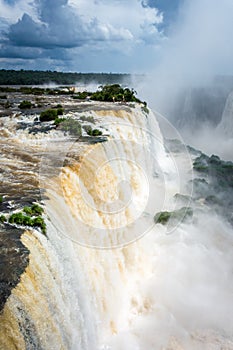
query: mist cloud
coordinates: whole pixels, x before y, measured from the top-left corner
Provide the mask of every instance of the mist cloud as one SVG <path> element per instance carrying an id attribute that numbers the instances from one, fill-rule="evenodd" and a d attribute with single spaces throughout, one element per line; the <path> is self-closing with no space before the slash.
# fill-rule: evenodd
<path id="1" fill-rule="evenodd" d="M 154 70 L 152 74 L 152 78 L 156 83 L 150 82 L 154 88 L 154 99 L 157 95 L 157 105 L 164 107 L 165 102 L 160 99 L 165 98 L 170 90 L 174 91 L 181 87 L 192 86 L 203 84 L 209 81 L 214 75 L 221 74 L 231 74 L 233 71 L 233 63 L 232 59 L 233 53 L 233 47 L 231 38 L 233 31 L 233 2 L 230 0 L 224 0 L 220 2 L 216 0 L 186 0 L 180 9 L 179 15 L 176 22 L 172 27 L 170 31 L 170 36 L 164 44 L 161 50 L 161 55 L 160 62 Z M 152 102 L 153 97 L 151 93 L 150 98 Z"/>

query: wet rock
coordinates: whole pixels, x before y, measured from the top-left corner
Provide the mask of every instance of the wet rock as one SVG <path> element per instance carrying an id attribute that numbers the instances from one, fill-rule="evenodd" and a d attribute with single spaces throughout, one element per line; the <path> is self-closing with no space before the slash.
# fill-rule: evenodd
<path id="1" fill-rule="evenodd" d="M 7 224 L 1 224 L 0 227 L 0 311 L 2 311 L 4 307 L 5 303 L 7 299 L 10 295 L 12 289 L 16 287 L 20 280 L 20 277 L 25 270 L 28 265 L 29 261 L 29 251 L 23 244 L 20 239 L 23 232 L 24 231 L 20 229 L 14 228 Z"/>

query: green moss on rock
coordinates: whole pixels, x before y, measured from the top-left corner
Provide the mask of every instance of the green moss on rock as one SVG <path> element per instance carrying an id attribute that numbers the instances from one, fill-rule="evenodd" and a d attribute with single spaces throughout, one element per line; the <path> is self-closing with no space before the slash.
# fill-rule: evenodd
<path id="1" fill-rule="evenodd" d="M 161 223 L 159 224 L 165 225 L 167 224 L 169 220 L 178 221 L 184 221 L 189 218 L 192 218 L 193 214 L 193 212 L 192 208 L 188 207 L 184 207 L 177 210 L 171 212 L 167 211 L 157 213 L 154 218 L 154 220 L 156 224 Z"/>

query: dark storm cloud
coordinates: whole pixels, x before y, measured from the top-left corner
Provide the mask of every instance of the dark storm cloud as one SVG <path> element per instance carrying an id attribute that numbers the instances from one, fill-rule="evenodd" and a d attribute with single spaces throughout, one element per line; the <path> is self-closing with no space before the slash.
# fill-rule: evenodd
<path id="1" fill-rule="evenodd" d="M 68 0 L 36 0 L 35 3 L 38 10 L 38 17 L 39 21 L 35 21 L 30 15 L 24 14 L 23 16 L 17 23 L 10 26 L 8 36 L 9 44 L 12 44 L 16 46 L 37 47 L 46 49 L 59 48 L 72 48 L 81 46 L 90 40 L 96 41 L 113 40 L 119 40 L 124 37 L 123 33 L 118 33 L 109 26 L 102 26 L 97 19 L 93 19 L 88 22 L 84 22 L 83 20 L 68 3 Z"/>
<path id="2" fill-rule="evenodd" d="M 66 51 L 67 50 L 55 49 L 49 50 L 44 50 L 40 48 L 30 47 L 20 47 L 3 45 L 0 49 L 1 52 L 0 57 L 3 58 L 7 58 L 24 59 L 22 60 L 29 59 L 41 59 L 45 58 L 53 60 L 57 60 L 57 59 L 65 61 L 69 61 L 70 57 Z"/>
<path id="3" fill-rule="evenodd" d="M 37 58 L 41 56 L 41 50 L 37 48 L 27 48 L 21 47 L 7 46 L 8 45 L 1 47 L 1 50 L 0 57 L 5 58 L 12 57 L 10 58 L 25 59 L 33 59 Z"/>
<path id="4" fill-rule="evenodd" d="M 75 47 L 79 46 L 83 43 L 77 37 L 77 29 L 73 30 L 71 25 L 67 26 L 65 21 L 56 24 L 56 22 L 52 23 L 43 23 L 35 22 L 29 14 L 24 14 L 22 18 L 17 23 L 10 26 L 8 37 L 10 43 L 18 46 L 33 47 L 38 47 L 47 49 L 50 48 L 60 47 L 64 48 Z"/>

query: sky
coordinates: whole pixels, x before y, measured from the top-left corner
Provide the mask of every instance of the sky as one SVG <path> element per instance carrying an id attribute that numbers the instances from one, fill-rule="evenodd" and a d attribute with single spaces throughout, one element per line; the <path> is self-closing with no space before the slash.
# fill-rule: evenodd
<path id="1" fill-rule="evenodd" d="M 98 72 L 128 72 L 141 73 L 148 69 L 153 67 L 154 63 L 159 60 L 161 46 L 167 39 L 170 24 L 174 21 L 177 15 L 181 0 L 72 0 L 0 0 L 0 68 L 25 69 L 46 69 L 69 71 Z"/>
<path id="2" fill-rule="evenodd" d="M 233 43 L 232 39 L 233 29 L 233 0 L 87 0 L 0 0 L 0 68 L 11 69 L 33 69 L 86 72 L 110 72 L 143 73 L 153 72 L 153 77 L 175 76 L 175 80 L 182 78 L 198 79 L 204 75 L 213 74 L 233 74 Z"/>

